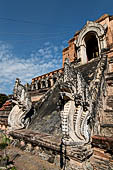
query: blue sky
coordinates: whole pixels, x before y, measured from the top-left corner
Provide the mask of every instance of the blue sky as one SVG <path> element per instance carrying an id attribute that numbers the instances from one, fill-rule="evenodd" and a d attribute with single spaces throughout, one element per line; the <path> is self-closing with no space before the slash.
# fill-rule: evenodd
<path id="1" fill-rule="evenodd" d="M 49 72 L 56 69 L 61 68 L 62 64 L 62 49 L 68 45 L 67 42 L 70 38 L 72 38 L 75 32 L 80 29 L 84 26 L 87 20 L 95 20 L 105 13 L 113 15 L 113 0 L 97 0 L 93 1 L 89 0 L 78 0 L 80 1 L 72 0 L 9 0 L 0 0 L 0 93 L 11 94 L 13 89 L 14 84 L 16 77 L 20 78 L 23 84 L 27 82 L 31 82 L 32 78 L 44 73 Z"/>

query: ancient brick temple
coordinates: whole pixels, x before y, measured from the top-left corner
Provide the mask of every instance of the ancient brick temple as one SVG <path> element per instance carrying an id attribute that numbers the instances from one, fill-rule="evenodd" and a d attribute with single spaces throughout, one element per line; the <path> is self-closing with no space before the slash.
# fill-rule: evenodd
<path id="1" fill-rule="evenodd" d="M 86 64 L 92 61 L 99 56 L 102 51 L 102 50 L 107 49 L 106 52 L 108 58 L 112 57 L 113 53 L 113 28 L 113 16 L 110 16 L 106 14 L 105 15 L 101 17 L 97 20 L 93 22 L 91 21 L 87 21 L 86 25 L 79 31 L 75 33 L 74 37 L 69 40 L 68 42 L 69 46 L 63 49 L 63 57 L 62 68 L 46 74 L 36 77 L 32 79 L 31 90 L 32 91 L 31 95 L 32 101 L 36 101 L 39 100 L 46 91 L 55 84 L 56 80 L 58 80 L 61 75 L 63 74 L 64 66 L 65 59 L 68 58 L 70 62 L 76 63 L 75 64 L 76 66 L 78 62 L 80 66 Z M 110 66 L 110 73 L 112 70 L 112 63 Z"/>
<path id="2" fill-rule="evenodd" d="M 79 31 L 75 33 L 74 37 L 68 41 L 69 45 L 63 51 L 63 64 L 61 69 L 33 78 L 31 85 L 26 84 L 25 86 L 22 85 L 19 79 L 16 80 L 14 88 L 14 100 L 11 102 L 15 103 L 8 117 L 8 129 L 9 135 L 13 137 L 14 142 L 19 145 L 23 145 L 28 150 L 32 152 L 46 157 L 46 160 L 58 166 L 58 169 L 77 170 L 102 170 L 106 169 L 113 170 L 113 17 L 106 14 L 95 21 L 87 21 L 86 25 Z"/>

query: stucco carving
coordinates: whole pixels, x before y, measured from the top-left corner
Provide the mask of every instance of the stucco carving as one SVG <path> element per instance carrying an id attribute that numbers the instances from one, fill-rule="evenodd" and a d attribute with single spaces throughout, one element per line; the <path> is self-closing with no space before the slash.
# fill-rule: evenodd
<path id="1" fill-rule="evenodd" d="M 61 95 L 63 100 L 64 106 L 62 109 L 61 113 L 62 125 L 63 140 L 64 144 L 69 145 L 82 145 L 89 142 L 90 138 L 90 128 L 89 124 L 90 120 L 90 113 L 89 115 L 90 107 L 90 96 L 88 87 L 79 71 L 74 71 L 73 73 L 73 71 L 69 64 L 69 63 L 68 59 L 65 63 L 64 74 L 64 82 L 61 87 Z"/>
<path id="2" fill-rule="evenodd" d="M 30 100 L 29 96 L 25 88 L 21 83 L 19 79 L 16 79 L 15 85 L 14 88 L 14 93 L 15 99 L 11 101 L 16 104 L 15 105 L 11 111 L 9 115 L 8 120 L 9 130 L 12 130 L 24 128 L 28 126 L 29 124 L 29 118 L 26 118 L 27 113 L 29 112 L 32 106 L 32 104 Z"/>
<path id="3" fill-rule="evenodd" d="M 93 81 L 92 81 L 89 86 L 85 81 L 82 75 L 79 70 L 75 70 L 74 67 L 70 64 L 68 59 L 66 59 L 64 66 L 64 81 L 61 86 L 61 90 L 62 106 L 61 115 L 62 127 L 63 139 L 63 143 L 67 145 L 82 145 L 86 144 L 90 142 L 90 135 L 93 135 L 94 133 L 99 134 L 99 122 L 96 121 L 96 114 L 98 106 L 98 102 L 100 99 L 100 92 L 101 90 L 101 95 L 105 90 L 104 71 L 106 68 L 107 61 L 106 59 L 106 55 L 103 55 L 98 64 L 97 68 L 95 72 Z"/>
<path id="4" fill-rule="evenodd" d="M 102 49 L 105 49 L 107 47 L 106 40 L 106 35 L 105 37 L 107 27 L 106 23 L 103 27 L 101 24 L 90 21 L 89 20 L 85 26 L 84 26 L 79 35 L 77 40 L 75 40 L 76 47 L 78 48 L 77 53 L 77 57 L 80 58 L 81 58 L 81 60 L 82 64 L 87 63 L 86 49 L 85 38 L 87 35 L 91 33 L 95 35 L 97 39 L 98 42 L 99 54 L 100 55 Z"/>

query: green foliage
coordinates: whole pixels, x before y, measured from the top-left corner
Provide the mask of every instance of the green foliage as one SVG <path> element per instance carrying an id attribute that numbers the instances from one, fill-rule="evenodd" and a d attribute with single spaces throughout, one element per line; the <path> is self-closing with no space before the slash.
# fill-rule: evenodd
<path id="1" fill-rule="evenodd" d="M 0 145 L 0 149 L 2 149 L 2 150 L 6 148 L 10 143 L 10 139 L 4 134 L 2 134 L 2 137 Z"/>
<path id="2" fill-rule="evenodd" d="M 4 134 L 2 134 L 2 143 L 5 143 L 9 145 L 10 143 L 10 139 Z"/>
<path id="3" fill-rule="evenodd" d="M 6 101 L 7 99 L 8 101 L 8 96 L 5 94 L 0 94 L 0 107 L 2 107 L 2 106 Z"/>
<path id="4" fill-rule="evenodd" d="M 8 170 L 16 170 L 16 167 L 13 167 Z"/>
<path id="5" fill-rule="evenodd" d="M 11 167 L 13 168 L 9 168 L 6 170 L 17 170 L 16 167 Z M 1 170 L 2 170 L 4 169 L 0 169 Z"/>
<path id="6" fill-rule="evenodd" d="M 0 149 L 3 150 L 7 147 L 7 144 L 1 143 L 0 144 Z"/>
<path id="7" fill-rule="evenodd" d="M 1 160 L 9 160 L 9 156 L 7 154 L 5 157 L 1 156 L 0 159 Z"/>
<path id="8" fill-rule="evenodd" d="M 7 136 L 6 134 L 2 134 L 1 138 L 0 149 L 4 150 L 4 155 L 0 155 L 0 162 L 4 164 L 5 163 L 6 170 L 17 170 L 15 166 L 11 168 L 7 168 L 8 163 L 7 165 L 8 161 L 9 163 L 9 157 L 6 153 L 6 147 L 10 144 L 10 140 Z M 0 170 L 4 170 L 2 169 L 0 169 Z"/>

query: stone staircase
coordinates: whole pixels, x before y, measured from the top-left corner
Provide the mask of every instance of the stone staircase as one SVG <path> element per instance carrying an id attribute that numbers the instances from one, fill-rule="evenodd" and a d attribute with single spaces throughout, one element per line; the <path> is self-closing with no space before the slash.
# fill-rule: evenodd
<path id="1" fill-rule="evenodd" d="M 92 136 L 92 142 L 93 154 L 91 158 L 90 157 L 90 161 L 92 165 L 95 170 L 112 170 L 113 168 L 113 138 L 101 136 L 96 135 L 98 136 Z"/>
<path id="2" fill-rule="evenodd" d="M 105 105 L 102 115 L 101 119 L 102 117 L 101 126 L 101 135 L 106 136 L 113 137 L 113 72 L 109 72 L 111 73 L 107 73 L 107 75 L 105 77 L 106 84 L 107 90 L 107 94 L 105 98 Z"/>

